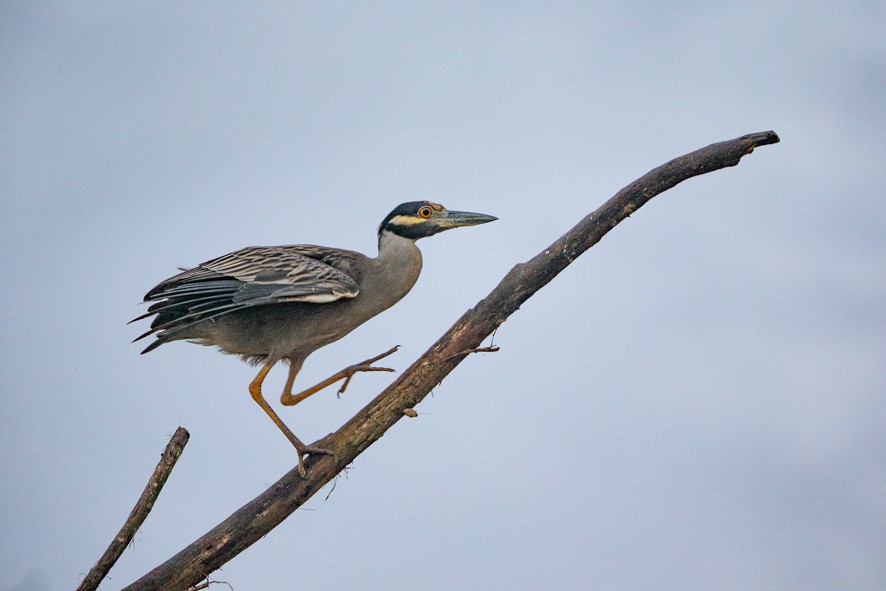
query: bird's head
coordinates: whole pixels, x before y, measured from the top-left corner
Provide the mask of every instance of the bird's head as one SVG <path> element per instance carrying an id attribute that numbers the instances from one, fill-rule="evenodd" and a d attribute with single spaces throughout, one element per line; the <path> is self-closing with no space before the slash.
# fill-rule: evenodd
<path id="1" fill-rule="evenodd" d="M 380 237 L 383 232 L 387 231 L 402 237 L 414 240 L 432 235 L 453 228 L 476 225 L 496 221 L 496 217 L 478 213 L 446 210 L 442 205 L 428 201 L 415 201 L 401 204 L 388 214 L 380 225 L 378 230 Z"/>

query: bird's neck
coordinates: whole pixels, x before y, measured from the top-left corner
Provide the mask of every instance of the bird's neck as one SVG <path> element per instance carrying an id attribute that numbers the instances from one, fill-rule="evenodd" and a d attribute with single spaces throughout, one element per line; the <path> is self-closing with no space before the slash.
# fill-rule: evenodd
<path id="1" fill-rule="evenodd" d="M 405 258 L 416 258 L 421 261 L 421 254 L 415 243 L 415 239 L 405 238 L 385 229 L 379 234 L 378 247 L 379 252 L 377 260 L 402 260 Z"/>
<path id="2" fill-rule="evenodd" d="M 389 231 L 382 231 L 379 236 L 379 250 L 378 255 L 374 260 L 377 269 L 379 282 L 384 284 L 385 290 L 400 299 L 410 290 L 417 280 L 422 267 L 422 256 L 414 240 L 399 236 Z"/>

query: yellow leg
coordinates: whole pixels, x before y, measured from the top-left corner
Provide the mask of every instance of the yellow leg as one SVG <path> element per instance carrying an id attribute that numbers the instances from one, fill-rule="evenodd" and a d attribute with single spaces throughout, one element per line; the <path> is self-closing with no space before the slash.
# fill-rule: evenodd
<path id="1" fill-rule="evenodd" d="M 290 393 L 294 383 L 297 374 L 301 368 L 304 360 L 298 359 L 294 360 L 289 360 L 289 370 L 286 382 L 283 390 L 284 394 Z"/>
<path id="2" fill-rule="evenodd" d="M 264 364 L 257 375 L 249 386 L 250 393 L 255 401 L 266 413 L 297 450 L 298 460 L 299 471 L 303 477 L 306 473 L 303 458 L 305 455 L 313 453 L 318 454 L 333 454 L 328 450 L 308 446 L 299 440 L 283 422 L 263 397 L 261 389 L 263 381 L 275 363 L 268 362 Z"/>
<path id="3" fill-rule="evenodd" d="M 301 367 L 301 363 L 291 365 L 289 375 L 281 399 L 282 405 L 291 406 L 297 404 L 315 393 L 343 379 L 345 380 L 338 392 L 339 396 L 345 391 L 353 375 L 358 372 L 381 371 L 394 372 L 392 368 L 374 367 L 371 364 L 396 352 L 399 346 L 395 347 L 379 355 L 348 367 L 317 384 L 293 396 L 291 390 L 296 374 Z"/>

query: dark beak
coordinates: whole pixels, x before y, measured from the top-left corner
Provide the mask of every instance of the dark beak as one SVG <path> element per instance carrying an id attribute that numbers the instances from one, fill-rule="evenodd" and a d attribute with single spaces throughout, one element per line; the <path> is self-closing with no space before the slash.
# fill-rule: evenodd
<path id="1" fill-rule="evenodd" d="M 488 215 L 479 213 L 456 211 L 447 211 L 442 216 L 435 220 L 436 225 L 440 228 L 441 231 L 459 227 L 483 224 L 497 220 L 498 218 Z"/>

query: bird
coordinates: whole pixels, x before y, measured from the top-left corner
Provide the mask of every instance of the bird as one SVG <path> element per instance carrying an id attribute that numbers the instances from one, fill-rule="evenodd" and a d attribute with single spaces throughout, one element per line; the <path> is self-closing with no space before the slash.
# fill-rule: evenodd
<path id="1" fill-rule="evenodd" d="M 375 259 L 355 251 L 312 245 L 291 245 L 243 248 L 188 269 L 159 283 L 144 296 L 147 312 L 129 322 L 133 322 L 154 316 L 149 329 L 132 342 L 154 335 L 155 339 L 141 353 L 147 353 L 166 343 L 181 340 L 218 348 L 221 352 L 239 356 L 243 361 L 261 367 L 247 389 L 253 398 L 297 450 L 299 472 L 305 476 L 304 457 L 309 454 L 332 454 L 328 449 L 304 444 L 284 423 L 262 395 L 262 383 L 270 371 L 280 361 L 288 363 L 289 371 L 281 398 L 282 405 L 290 406 L 343 379 L 341 394 L 357 371 L 394 371 L 371 365 L 397 350 L 396 346 L 380 355 L 348 367 L 299 394 L 292 394 L 293 383 L 306 358 L 313 352 L 340 339 L 371 318 L 398 303 L 415 285 L 422 267 L 422 256 L 415 241 L 450 229 L 493 222 L 498 218 L 484 214 L 449 210 L 432 201 L 413 201 L 396 206 L 377 227 L 378 253 Z"/>

